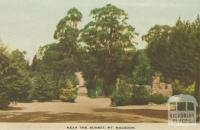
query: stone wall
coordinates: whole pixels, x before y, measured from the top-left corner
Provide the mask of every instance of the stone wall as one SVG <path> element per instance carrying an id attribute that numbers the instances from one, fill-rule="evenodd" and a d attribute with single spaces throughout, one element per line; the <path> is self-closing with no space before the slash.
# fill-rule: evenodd
<path id="1" fill-rule="evenodd" d="M 155 76 L 154 75 L 152 84 L 151 89 L 151 94 L 157 94 L 155 93 L 160 94 L 161 94 L 165 96 L 169 96 L 168 97 L 172 96 L 173 92 L 172 89 L 172 85 L 170 84 L 165 83 L 160 81 L 160 76 Z"/>

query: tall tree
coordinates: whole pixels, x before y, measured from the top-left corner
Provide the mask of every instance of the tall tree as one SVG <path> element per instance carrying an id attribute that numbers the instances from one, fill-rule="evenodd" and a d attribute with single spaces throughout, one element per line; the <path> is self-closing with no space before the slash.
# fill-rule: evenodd
<path id="1" fill-rule="evenodd" d="M 9 74 L 8 73 L 9 67 L 8 69 L 9 64 L 9 60 L 7 56 L 2 52 L 4 51 L 0 51 L 0 110 L 1 108 L 5 108 L 9 105 L 10 101 L 9 96 L 7 92 L 8 90 L 8 86 L 7 86 Z M 4 50 L 1 47 L 0 48 L 0 49 Z"/>
<path id="2" fill-rule="evenodd" d="M 59 42 L 46 45 L 40 48 L 37 55 L 35 57 L 33 62 L 32 67 L 36 69 L 36 70 L 39 69 L 39 71 L 45 71 L 45 73 L 50 73 L 55 76 L 53 77 L 65 76 L 68 74 L 73 73 L 77 70 L 78 66 L 77 62 L 78 62 L 77 52 L 78 48 L 78 38 L 79 34 L 78 23 L 81 21 L 82 17 L 82 13 L 75 8 L 73 8 L 68 11 L 66 16 L 60 20 L 58 24 L 54 33 L 54 38 Z M 45 70 L 42 66 L 43 66 L 50 68 Z"/>
<path id="3" fill-rule="evenodd" d="M 74 8 L 73 8 L 68 11 L 66 16 L 60 20 L 60 21 L 57 26 L 57 28 L 54 34 L 54 38 L 59 41 L 61 47 L 60 48 L 62 52 L 68 56 L 74 56 L 78 47 L 78 39 L 79 33 L 78 24 L 81 20 L 82 19 L 82 15 L 80 11 L 78 9 Z"/>
<path id="4" fill-rule="evenodd" d="M 14 89 L 10 91 L 10 97 L 12 97 L 17 101 L 26 101 L 28 100 L 29 92 L 32 86 L 31 85 L 31 81 L 29 68 L 29 64 L 25 57 L 26 52 L 25 51 L 15 50 L 13 51 L 12 51 L 9 57 L 10 61 L 10 65 L 17 70 L 18 76 L 14 83 L 12 89 Z"/>
<path id="5" fill-rule="evenodd" d="M 176 25 L 171 27 L 166 25 L 162 26 L 157 25 L 150 29 L 147 35 L 143 36 L 143 39 L 147 41 L 149 44 L 147 50 L 149 56 L 151 60 L 151 62 L 154 68 L 158 71 L 162 72 L 165 77 L 171 80 L 173 80 L 177 79 L 184 83 L 186 85 L 191 84 L 195 82 L 196 86 L 196 91 L 195 89 L 196 94 L 196 98 L 199 104 L 200 104 L 200 51 L 200 19 L 199 16 L 194 22 L 184 21 L 183 22 L 180 18 L 176 23 Z"/>
<path id="6" fill-rule="evenodd" d="M 25 59 L 24 54 L 25 53 L 18 50 L 12 51 L 13 52 L 8 51 L 7 47 L 5 46 L 0 45 L 0 89 L 0 108 L 4 108 L 8 106 L 11 101 L 27 101 L 28 97 L 28 91 L 30 87 L 30 84 L 28 74 L 28 63 Z"/>
<path id="7" fill-rule="evenodd" d="M 135 28 L 128 24 L 127 21 L 128 17 L 124 10 L 120 9 L 113 5 L 109 4 L 104 7 L 91 10 L 92 19 L 83 29 L 81 35 L 81 41 L 85 43 L 87 48 L 89 52 L 96 54 L 97 51 L 102 50 L 104 53 L 105 57 L 103 62 L 104 62 L 103 78 L 104 80 L 104 95 L 108 97 L 108 87 L 110 83 L 112 77 L 114 61 L 114 53 L 118 51 L 123 51 L 124 53 L 126 48 L 133 48 L 133 39 L 136 34 L 135 32 Z"/>
<path id="8" fill-rule="evenodd" d="M 81 13 L 78 9 L 74 8 L 71 8 L 67 13 L 65 17 L 60 20 L 58 24 L 54 33 L 54 38 L 58 41 L 55 43 L 49 44 L 42 47 L 38 50 L 38 52 L 34 58 L 32 64 L 32 70 L 36 72 L 37 73 L 41 73 L 46 76 L 47 75 L 48 75 L 48 79 L 50 79 L 53 81 L 57 82 L 54 89 L 55 89 L 56 93 L 58 94 L 60 88 L 59 87 L 63 85 L 61 84 L 66 82 L 64 81 L 70 77 L 75 74 L 73 73 L 79 70 L 80 62 L 79 64 L 80 59 L 79 54 L 79 48 L 78 44 L 79 30 L 78 25 L 82 18 L 82 14 Z"/>

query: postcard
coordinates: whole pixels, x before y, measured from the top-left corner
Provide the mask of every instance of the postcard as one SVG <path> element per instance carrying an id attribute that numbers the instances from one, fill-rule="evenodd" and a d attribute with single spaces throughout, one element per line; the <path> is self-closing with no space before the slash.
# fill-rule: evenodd
<path id="1" fill-rule="evenodd" d="M 200 25 L 200 2 L 196 0 L 79 0 L 0 0 L 0 130 L 96 130 L 149 130 L 153 129 L 194 130 L 200 129 Z"/>

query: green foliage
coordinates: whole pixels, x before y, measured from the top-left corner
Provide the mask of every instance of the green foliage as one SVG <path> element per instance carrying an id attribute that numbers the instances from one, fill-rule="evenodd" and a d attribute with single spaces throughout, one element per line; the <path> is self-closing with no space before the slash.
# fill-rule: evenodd
<path id="1" fill-rule="evenodd" d="M 137 53 L 136 64 L 134 68 L 133 74 L 133 78 L 134 82 L 132 83 L 142 85 L 149 84 L 151 83 L 153 72 L 152 68 L 150 64 L 150 60 L 149 59 L 144 51 L 140 51 Z"/>
<path id="2" fill-rule="evenodd" d="M 126 80 L 119 80 L 119 78 L 116 84 L 116 89 L 111 97 L 111 105 L 115 106 L 130 105 L 145 105 L 151 102 L 158 104 L 162 104 L 167 102 L 168 98 L 169 97 L 166 97 L 161 94 L 157 94 L 151 95 L 145 86 L 134 86 L 130 84 L 128 84 Z"/>
<path id="3" fill-rule="evenodd" d="M 25 60 L 25 56 L 26 52 L 22 52 L 18 50 L 15 50 L 11 52 L 10 59 L 12 66 L 13 67 L 17 69 L 18 75 L 16 80 L 15 78 L 15 82 L 12 85 L 10 92 L 10 98 L 12 98 L 11 100 L 17 101 L 24 102 L 28 101 L 29 92 L 32 86 L 31 81 L 29 67 L 28 62 L 29 61 Z"/>
<path id="4" fill-rule="evenodd" d="M 141 86 L 134 86 L 132 90 L 133 95 L 132 96 L 132 104 L 141 105 L 148 104 L 150 97 L 150 95 L 148 91 L 145 87 Z"/>
<path id="5" fill-rule="evenodd" d="M 84 43 L 88 53 L 91 65 L 86 69 L 84 70 L 89 70 L 89 69 L 93 72 L 97 72 L 90 77 L 94 78 L 95 75 L 97 75 L 103 79 L 104 85 L 103 92 L 105 96 L 108 96 L 108 88 L 116 79 L 117 75 L 123 72 L 123 70 L 126 70 L 126 66 L 125 62 L 121 62 L 128 59 L 127 57 L 125 49 L 135 50 L 134 49 L 133 43 L 133 39 L 136 35 L 135 30 L 131 25 L 128 25 L 127 20 L 128 19 L 127 15 L 124 10 L 120 9 L 113 5 L 109 4 L 105 6 L 100 8 L 93 9 L 91 12 L 92 20 L 82 29 L 81 33 L 81 37 L 80 41 Z M 125 60 L 120 60 L 123 59 Z M 123 69 L 118 69 L 121 68 Z"/>
<path id="6" fill-rule="evenodd" d="M 79 62 L 80 61 L 79 54 L 78 40 L 79 34 L 78 24 L 81 20 L 82 19 L 82 15 L 77 9 L 73 8 L 68 11 L 66 16 L 60 20 L 55 31 L 54 36 L 55 39 L 58 40 L 58 43 L 54 43 L 46 45 L 40 48 L 39 49 L 37 55 L 34 57 L 32 67 L 31 67 L 33 71 L 50 75 L 53 79 L 53 80 L 57 81 L 61 79 L 65 79 L 66 76 L 70 76 L 74 74 L 74 72 L 78 71 L 80 65 Z"/>
<path id="7" fill-rule="evenodd" d="M 131 89 L 130 85 L 127 84 L 125 80 L 123 80 L 117 79 L 116 86 L 116 90 L 111 97 L 111 105 L 113 106 L 117 106 L 128 105 L 132 103 L 132 87 Z"/>
<path id="8" fill-rule="evenodd" d="M 74 42 L 78 39 L 76 39 L 78 36 L 79 32 L 77 28 L 78 24 L 81 20 L 82 19 L 82 15 L 80 11 L 79 10 L 75 8 L 70 8 L 72 9 L 68 10 L 67 14 L 64 18 L 63 17 L 60 21 L 57 26 L 57 28 L 54 34 L 54 38 L 60 40 L 60 41 L 65 40 L 63 41 L 69 40 L 73 42 Z"/>
<path id="9" fill-rule="evenodd" d="M 162 104 L 167 102 L 168 101 L 168 97 L 164 96 L 161 94 L 155 94 L 151 95 L 150 101 L 157 104 Z"/>
<path id="10" fill-rule="evenodd" d="M 116 85 L 116 89 L 111 97 L 111 99 L 112 103 L 110 103 L 114 106 L 129 105 L 133 104 L 136 105 L 141 105 L 148 104 L 148 103 L 150 100 L 150 94 L 146 88 L 142 86 L 134 86 L 130 84 L 128 84 L 126 80 L 122 80 L 118 79 Z"/>
<path id="11" fill-rule="evenodd" d="M 200 41 L 199 37 L 200 31 L 200 18 L 198 17 L 194 22 L 184 21 L 180 20 L 179 18 L 174 26 L 160 25 L 156 25 L 152 28 L 149 31 L 147 35 L 143 36 L 143 39 L 149 43 L 148 45 L 147 52 L 153 66 L 156 70 L 157 71 L 161 72 L 164 76 L 173 80 L 179 80 L 184 83 L 188 85 L 188 84 L 192 84 L 196 79 L 196 77 L 200 63 L 200 58 L 199 60 L 200 55 L 199 51 L 200 45 Z"/>
<path id="12" fill-rule="evenodd" d="M 148 45 L 147 52 L 149 57 L 150 57 L 152 65 L 156 71 L 158 71 L 162 73 L 164 77 L 165 77 L 172 80 L 170 81 L 178 80 L 186 86 L 195 83 L 195 96 L 198 102 L 199 105 L 200 101 L 200 92 L 199 94 L 200 88 L 200 36 L 200 17 L 198 16 L 196 20 L 192 22 L 188 21 L 183 21 L 179 18 L 174 26 L 169 26 L 165 25 L 161 26 L 160 25 L 156 25 L 152 28 L 149 30 L 148 34 L 143 37 L 144 40 L 149 43 Z M 200 114 L 198 113 L 196 118 L 200 119 Z M 200 109 L 200 107 L 198 107 L 198 112 Z"/>
<path id="13" fill-rule="evenodd" d="M 72 82 L 69 80 L 67 80 L 66 85 L 61 89 L 59 97 L 62 101 L 69 102 L 75 102 L 75 100 L 77 97 L 77 90 L 76 86 L 73 86 Z"/>
<path id="14" fill-rule="evenodd" d="M 71 8 L 67 13 L 65 17 L 60 20 L 58 24 L 54 33 L 54 37 L 57 41 L 57 43 L 55 43 L 49 44 L 39 48 L 38 52 L 35 56 L 32 63 L 31 68 L 34 74 L 39 75 L 45 75 L 45 81 L 40 81 L 40 79 L 36 79 L 36 89 L 31 91 L 37 91 L 40 89 L 38 88 L 43 88 L 43 92 L 45 100 L 56 99 L 60 98 L 59 97 L 60 90 L 65 84 L 66 79 L 70 79 L 73 84 L 77 84 L 73 77 L 75 72 L 80 71 L 79 69 L 81 65 L 80 62 L 81 56 L 81 51 L 82 52 L 78 45 L 78 40 L 79 34 L 78 23 L 81 21 L 82 17 L 82 13 L 75 8 Z M 42 82 L 43 85 L 41 85 L 37 82 Z"/>
<path id="15" fill-rule="evenodd" d="M 7 108 L 10 103 L 10 101 L 8 97 L 7 93 L 3 92 L 3 94 L 1 91 L 0 96 L 0 109 L 4 109 Z"/>
<path id="16" fill-rule="evenodd" d="M 191 84 L 193 85 L 190 85 L 185 88 L 185 92 L 183 92 L 183 93 L 195 96 L 195 84 Z"/>
<path id="17" fill-rule="evenodd" d="M 34 84 L 30 92 L 29 98 L 33 100 L 37 100 L 41 102 L 46 101 L 51 101 L 54 97 L 55 99 L 55 90 L 53 88 L 55 84 L 53 83 L 55 82 L 53 82 L 48 79 L 50 77 L 43 75 L 36 75 L 33 79 L 33 84 Z"/>
<path id="18" fill-rule="evenodd" d="M 194 84 L 187 86 L 184 85 L 184 84 L 177 80 L 175 80 L 172 84 L 173 91 L 173 95 L 184 94 L 194 95 L 193 96 L 195 95 L 194 91 L 195 93 L 195 85 Z"/>
<path id="19" fill-rule="evenodd" d="M 25 52 L 20 52 L 22 51 L 17 50 L 10 52 L 6 50 L 9 50 L 5 47 L 7 46 L 1 46 L 0 44 L 0 51 L 1 49 L 0 56 L 0 93 L 2 102 L 0 104 L 2 104 L 2 107 L 4 107 L 11 101 L 27 101 L 29 93 L 28 92 L 31 86 L 30 83 L 30 81 L 28 69 L 28 63 L 25 59 Z"/>
<path id="20" fill-rule="evenodd" d="M 109 96 L 113 95 L 114 91 L 115 93 L 116 88 L 117 87 L 113 84 L 111 84 L 108 89 Z"/>
<path id="21" fill-rule="evenodd" d="M 87 80 L 90 82 L 87 82 L 86 87 L 87 85 L 88 95 L 88 96 L 94 98 L 98 96 L 102 96 L 103 92 L 103 83 L 102 79 L 96 78 L 92 80 Z"/>
<path id="22" fill-rule="evenodd" d="M 103 94 L 103 81 L 101 79 L 97 79 L 95 87 L 96 91 L 96 95 L 98 96 L 102 96 Z"/>

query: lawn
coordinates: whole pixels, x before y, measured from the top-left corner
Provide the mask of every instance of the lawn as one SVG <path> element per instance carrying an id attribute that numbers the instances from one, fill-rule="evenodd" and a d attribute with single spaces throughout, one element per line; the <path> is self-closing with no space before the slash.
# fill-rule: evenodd
<path id="1" fill-rule="evenodd" d="M 83 94 L 78 96 L 75 103 L 67 103 L 58 101 L 50 102 L 43 102 L 23 103 L 11 104 L 8 109 L 4 110 L 0 110 L 0 122 L 116 122 L 114 123 L 123 122 L 129 123 L 148 122 L 167 122 L 167 107 L 165 104 L 161 105 L 135 105 L 115 107 L 110 107 L 110 98 L 89 98 Z"/>

